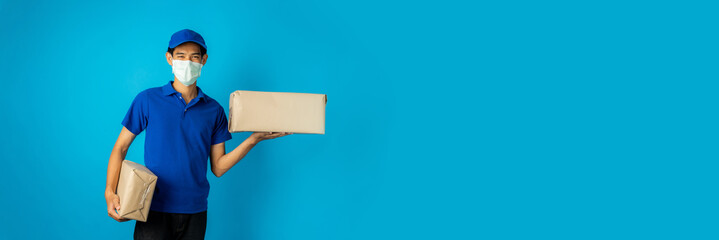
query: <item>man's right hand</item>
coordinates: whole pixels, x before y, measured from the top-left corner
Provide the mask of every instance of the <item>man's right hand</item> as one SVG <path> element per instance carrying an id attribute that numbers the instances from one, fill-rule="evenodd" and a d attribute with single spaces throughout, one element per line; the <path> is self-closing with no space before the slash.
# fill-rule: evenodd
<path id="1" fill-rule="evenodd" d="M 119 214 L 115 211 L 120 209 L 120 205 L 119 198 L 116 193 L 110 192 L 106 192 L 105 194 L 106 202 L 108 207 L 107 211 L 109 216 L 119 222 L 124 222 L 129 220 L 131 219 L 126 219 L 119 216 Z"/>
<path id="2" fill-rule="evenodd" d="M 124 159 L 130 146 L 136 135 L 129 131 L 126 127 L 122 127 L 121 132 L 114 146 L 110 157 L 108 163 L 107 178 L 105 190 L 105 196 L 107 207 L 108 215 L 117 221 L 120 222 L 128 221 L 129 219 L 122 218 L 116 211 L 120 209 L 120 203 L 119 198 L 114 191 L 116 190 L 122 165 Z"/>

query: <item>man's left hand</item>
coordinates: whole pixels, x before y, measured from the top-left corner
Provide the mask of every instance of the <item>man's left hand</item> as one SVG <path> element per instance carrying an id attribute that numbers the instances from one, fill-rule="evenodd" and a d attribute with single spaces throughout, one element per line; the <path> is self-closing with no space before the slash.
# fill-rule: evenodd
<path id="1" fill-rule="evenodd" d="M 280 132 L 254 132 L 249 138 L 253 139 L 255 144 L 260 142 L 260 141 L 272 139 L 276 138 L 293 134 L 294 133 Z"/>

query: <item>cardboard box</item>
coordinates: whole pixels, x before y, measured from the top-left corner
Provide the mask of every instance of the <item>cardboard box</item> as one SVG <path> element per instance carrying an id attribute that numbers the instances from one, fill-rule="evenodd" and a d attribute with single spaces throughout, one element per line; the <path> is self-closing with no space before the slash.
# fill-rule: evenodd
<path id="1" fill-rule="evenodd" d="M 293 93 L 273 92 L 243 91 L 235 91 L 230 95 L 229 116 L 229 120 L 228 127 L 230 132 L 241 132 L 245 131 L 258 132 L 285 132 L 300 133 L 325 134 L 325 108 L 328 97 L 324 94 Z"/>
<path id="2" fill-rule="evenodd" d="M 121 169 L 117 189 L 117 195 L 119 196 L 120 206 L 119 215 L 124 218 L 137 220 L 146 223 L 154 191 L 158 177 L 143 165 L 130 161 L 124 159 Z"/>

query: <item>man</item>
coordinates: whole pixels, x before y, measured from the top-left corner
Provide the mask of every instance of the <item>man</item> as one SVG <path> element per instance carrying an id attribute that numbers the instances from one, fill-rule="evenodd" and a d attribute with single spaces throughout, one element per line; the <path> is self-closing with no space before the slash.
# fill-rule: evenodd
<path id="1" fill-rule="evenodd" d="M 207 216 L 207 199 L 209 192 L 209 184 L 207 178 L 207 162 L 209 156 L 212 174 L 218 177 L 222 176 L 239 161 L 259 142 L 287 135 L 292 133 L 254 133 L 232 151 L 226 154 L 224 142 L 231 139 L 225 112 L 219 103 L 202 92 L 196 84 L 201 68 L 207 61 L 207 47 L 201 35 L 189 29 L 184 29 L 173 34 L 165 57 L 175 76 L 174 80 L 161 87 L 151 88 L 141 92 L 136 96 L 122 122 L 123 127 L 110 156 L 107 173 L 107 181 L 105 194 L 108 215 L 119 222 L 129 220 L 120 217 L 116 211 L 121 208 L 119 199 L 115 192 L 122 162 L 134 138 L 144 130 L 146 134 L 144 163 L 158 178 L 147 222 L 136 222 L 134 235 L 134 239 L 204 239 Z"/>

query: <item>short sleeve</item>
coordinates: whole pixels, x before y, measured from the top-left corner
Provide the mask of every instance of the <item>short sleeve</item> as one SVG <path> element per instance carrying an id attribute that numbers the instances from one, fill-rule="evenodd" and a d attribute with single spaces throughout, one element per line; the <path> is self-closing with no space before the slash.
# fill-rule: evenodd
<path id="1" fill-rule="evenodd" d="M 135 135 L 139 135 L 146 127 L 148 122 L 148 105 L 147 92 L 143 91 L 136 96 L 131 105 L 122 122 L 122 125 Z"/>
<path id="2" fill-rule="evenodd" d="M 213 145 L 221 143 L 231 139 L 232 137 L 228 129 L 228 123 L 227 118 L 225 114 L 224 110 L 220 105 L 219 109 L 215 127 L 213 131 L 212 137 L 212 141 L 211 145 Z"/>

